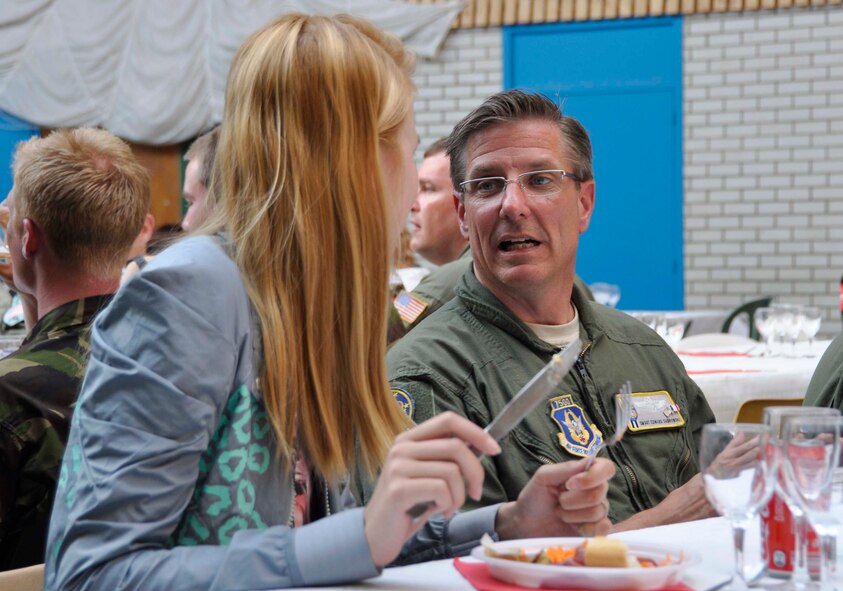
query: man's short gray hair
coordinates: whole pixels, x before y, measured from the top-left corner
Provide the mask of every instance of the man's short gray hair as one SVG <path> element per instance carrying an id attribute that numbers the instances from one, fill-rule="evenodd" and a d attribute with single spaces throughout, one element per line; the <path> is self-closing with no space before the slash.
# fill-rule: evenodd
<path id="1" fill-rule="evenodd" d="M 533 119 L 545 120 L 555 124 L 559 127 L 563 147 L 571 161 L 574 173 L 583 181 L 593 180 L 592 155 L 591 142 L 587 132 L 579 121 L 572 117 L 564 115 L 559 106 L 546 96 L 538 93 L 530 93 L 519 90 L 507 90 L 491 96 L 456 125 L 447 140 L 447 153 L 450 159 L 450 168 L 453 185 L 456 189 L 464 180 L 467 166 L 466 157 L 467 146 L 470 139 L 474 134 L 494 124 Z"/>

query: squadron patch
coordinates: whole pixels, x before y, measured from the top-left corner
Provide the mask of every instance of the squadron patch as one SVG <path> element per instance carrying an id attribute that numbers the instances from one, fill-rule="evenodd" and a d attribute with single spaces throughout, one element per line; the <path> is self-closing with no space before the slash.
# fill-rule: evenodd
<path id="1" fill-rule="evenodd" d="M 636 432 L 659 429 L 680 427 L 684 425 L 685 421 L 678 406 L 667 391 L 658 391 L 654 392 L 632 393 L 632 408 L 630 420 L 628 427 L 629 431 Z"/>
<path id="2" fill-rule="evenodd" d="M 412 421 L 414 413 L 414 403 L 412 398 L 406 391 L 399 389 L 392 389 L 392 393 L 395 400 L 404 412 Z"/>
<path id="3" fill-rule="evenodd" d="M 569 394 L 554 398 L 549 401 L 551 418 L 556 422 L 560 429 L 558 436 L 560 445 L 568 452 L 574 455 L 584 457 L 590 454 L 592 449 L 603 441 L 603 434 L 593 423 L 589 425 L 582 408 L 573 402 L 573 396 Z"/>

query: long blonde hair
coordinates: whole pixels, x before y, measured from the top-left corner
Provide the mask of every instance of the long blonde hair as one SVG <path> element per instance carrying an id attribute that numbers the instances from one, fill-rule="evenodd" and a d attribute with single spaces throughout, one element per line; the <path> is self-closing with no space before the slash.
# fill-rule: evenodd
<path id="1" fill-rule="evenodd" d="M 237 52 L 229 73 L 224 116 L 215 169 L 221 201 L 211 225 L 229 230 L 234 256 L 261 324 L 263 351 L 260 385 L 281 453 L 288 457 L 295 442 L 303 446 L 315 471 L 335 483 L 359 466 L 371 474 L 380 466 L 395 436 L 406 424 L 389 392 L 385 367 L 386 319 L 390 257 L 389 205 L 384 190 L 381 151 L 389 162 L 397 158 L 397 130 L 411 112 L 414 91 L 410 75 L 414 61 L 399 40 L 354 17 L 316 17 L 292 13 L 250 36 Z"/>

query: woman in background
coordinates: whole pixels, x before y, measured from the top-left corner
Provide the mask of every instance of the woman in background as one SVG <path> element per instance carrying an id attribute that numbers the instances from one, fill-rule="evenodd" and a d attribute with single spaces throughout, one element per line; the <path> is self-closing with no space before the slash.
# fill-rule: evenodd
<path id="1" fill-rule="evenodd" d="M 160 255 L 125 286 L 94 326 L 92 358 L 73 421 L 52 518 L 45 579 L 47 589 L 254 589 L 339 583 L 374 576 L 391 561 L 409 562 L 468 552 L 485 531 L 507 537 L 527 535 L 572 535 L 582 523 L 606 531 L 606 484 L 615 468 L 599 459 L 587 473 L 578 462 L 540 470 L 517 502 L 455 515 L 467 495 L 480 496 L 483 468 L 466 443 L 485 453 L 498 453 L 498 445 L 476 426 L 451 414 L 409 429 L 389 392 L 384 369 L 389 259 L 418 184 L 412 157 L 417 144 L 412 112 L 411 57 L 397 40 L 354 18 L 288 15 L 251 36 L 238 51 L 231 66 L 215 174 L 219 174 L 220 203 L 205 235 L 184 239 Z M 381 476 L 369 505 L 358 509 L 341 486 L 357 468 Z M 432 500 L 436 505 L 415 521 L 406 514 L 414 504 Z"/>

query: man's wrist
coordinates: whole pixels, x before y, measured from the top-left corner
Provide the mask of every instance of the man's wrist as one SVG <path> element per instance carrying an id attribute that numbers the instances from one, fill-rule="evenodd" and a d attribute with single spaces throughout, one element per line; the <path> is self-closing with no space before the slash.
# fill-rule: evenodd
<path id="1" fill-rule="evenodd" d="M 516 502 L 505 502 L 499 508 L 496 516 L 495 525 L 495 530 L 501 540 L 513 539 L 519 537 L 517 532 L 518 522 Z"/>

